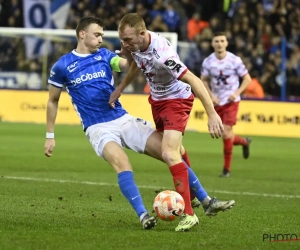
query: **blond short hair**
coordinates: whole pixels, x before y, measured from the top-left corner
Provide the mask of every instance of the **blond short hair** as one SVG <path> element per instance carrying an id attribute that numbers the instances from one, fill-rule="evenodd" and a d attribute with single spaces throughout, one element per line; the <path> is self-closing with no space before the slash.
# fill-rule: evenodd
<path id="1" fill-rule="evenodd" d="M 136 13 L 128 13 L 130 14 L 126 14 L 120 21 L 118 27 L 118 29 L 122 31 L 124 30 L 126 26 L 128 26 L 135 29 L 136 31 L 136 33 L 138 33 L 142 30 L 145 30 L 146 28 L 145 22 L 144 22 L 143 18 Z"/>

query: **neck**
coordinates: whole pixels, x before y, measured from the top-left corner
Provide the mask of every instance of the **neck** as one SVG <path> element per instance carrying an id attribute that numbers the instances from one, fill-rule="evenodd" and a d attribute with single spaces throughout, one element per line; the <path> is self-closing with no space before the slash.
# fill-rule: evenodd
<path id="1" fill-rule="evenodd" d="M 221 59 L 225 58 L 226 54 L 226 50 L 222 52 L 217 53 L 219 52 L 215 52 L 216 57 L 221 60 Z"/>
<path id="2" fill-rule="evenodd" d="M 77 53 L 82 54 L 92 54 L 90 52 L 83 44 L 79 43 L 78 42 L 77 47 L 75 50 Z"/>

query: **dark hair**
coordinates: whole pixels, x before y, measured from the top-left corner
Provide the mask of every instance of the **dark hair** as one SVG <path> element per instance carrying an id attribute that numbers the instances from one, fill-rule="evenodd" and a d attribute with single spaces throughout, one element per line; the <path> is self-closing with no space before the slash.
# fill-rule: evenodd
<path id="1" fill-rule="evenodd" d="M 226 36 L 225 32 L 219 31 L 218 31 L 213 34 L 213 38 L 219 36 L 225 36 L 226 38 Z"/>
<path id="2" fill-rule="evenodd" d="M 105 28 L 104 23 L 104 22 L 101 18 L 90 16 L 86 17 L 83 17 L 79 22 L 76 28 L 76 34 L 77 38 L 79 37 L 79 33 L 81 30 L 85 30 L 89 25 L 94 23 L 99 25 L 100 27 Z"/>

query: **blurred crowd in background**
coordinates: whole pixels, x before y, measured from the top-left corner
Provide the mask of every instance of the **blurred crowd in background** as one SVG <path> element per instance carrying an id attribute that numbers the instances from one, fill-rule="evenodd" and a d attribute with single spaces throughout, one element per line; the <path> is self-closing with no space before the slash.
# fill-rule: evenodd
<path id="1" fill-rule="evenodd" d="M 196 75 L 200 76 L 201 65 L 203 61 L 212 51 L 210 44 L 213 33 L 217 31 L 225 31 L 229 43 L 228 50 L 241 57 L 253 79 L 252 84 L 253 89 L 261 89 L 256 93 L 249 88 L 245 95 L 249 97 L 280 96 L 281 86 L 286 79 L 286 93 L 290 96 L 300 96 L 300 0 L 183 0 L 77 0 L 73 0 L 67 19 L 66 29 L 74 29 L 81 17 L 93 15 L 103 18 L 106 24 L 106 30 L 117 30 L 118 22 L 125 13 L 136 12 L 144 18 L 148 29 L 157 32 L 177 32 L 179 39 L 178 53 L 184 48 L 183 61 Z M 20 38 L 0 39 L 0 71 L 28 71 L 41 72 L 42 68 L 41 57 L 29 60 L 25 57 L 24 41 Z M 16 0 L 6 1 L 0 0 L 1 7 L 0 12 L 0 27 L 24 27 L 22 13 L 22 0 Z M 53 53 L 48 58 L 49 68 L 63 54 L 75 48 L 76 40 L 72 42 L 54 44 Z M 141 75 L 135 82 L 126 89 L 127 92 L 140 93 L 148 93 L 146 81 Z M 116 44 L 108 40 L 105 46 L 114 51 Z M 115 74 L 116 84 L 120 81 L 122 74 Z"/>

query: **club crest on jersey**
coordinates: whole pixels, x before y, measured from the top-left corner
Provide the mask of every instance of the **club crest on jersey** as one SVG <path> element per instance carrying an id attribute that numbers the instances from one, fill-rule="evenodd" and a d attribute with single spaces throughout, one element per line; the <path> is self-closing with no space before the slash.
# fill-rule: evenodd
<path id="1" fill-rule="evenodd" d="M 100 60 L 103 58 L 99 55 L 97 56 L 95 56 L 94 59 L 99 61 Z"/>

